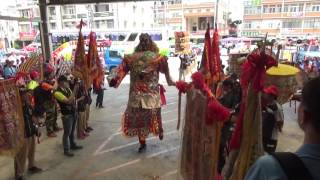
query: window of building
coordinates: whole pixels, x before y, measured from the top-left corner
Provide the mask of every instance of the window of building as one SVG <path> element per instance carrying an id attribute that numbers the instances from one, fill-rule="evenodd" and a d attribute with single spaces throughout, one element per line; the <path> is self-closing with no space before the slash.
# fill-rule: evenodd
<path id="1" fill-rule="evenodd" d="M 56 28 L 56 23 L 50 23 L 50 26 L 51 30 L 55 30 L 57 27 Z"/>
<path id="2" fill-rule="evenodd" d="M 31 10 L 27 9 L 29 10 L 21 10 L 20 13 L 21 11 L 21 16 L 27 18 L 29 18 L 29 11 Z"/>
<path id="3" fill-rule="evenodd" d="M 300 3 L 299 6 L 299 12 L 303 12 L 304 4 Z"/>
<path id="4" fill-rule="evenodd" d="M 244 24 L 244 28 L 247 29 L 251 29 L 251 22 L 245 22 Z"/>
<path id="5" fill-rule="evenodd" d="M 109 12 L 110 10 L 109 4 L 96 4 L 95 7 L 95 12 Z"/>
<path id="6" fill-rule="evenodd" d="M 284 9 L 283 12 L 289 12 L 289 5 L 284 5 Z"/>
<path id="7" fill-rule="evenodd" d="M 56 14 L 56 8 L 54 7 L 49 7 L 49 13 L 51 16 L 55 16 Z"/>
<path id="8" fill-rule="evenodd" d="M 302 24 L 302 21 L 300 20 L 294 19 L 296 20 L 288 20 L 283 22 L 282 25 L 283 28 L 301 28 Z"/>
<path id="9" fill-rule="evenodd" d="M 282 13 L 282 5 L 278 4 L 280 5 L 277 5 L 276 12 L 280 13 L 281 11 Z"/>
<path id="10" fill-rule="evenodd" d="M 64 14 L 66 14 L 70 15 L 75 14 L 75 7 L 73 6 L 64 6 L 63 8 Z"/>
<path id="11" fill-rule="evenodd" d="M 110 29 L 114 28 L 114 20 L 113 19 L 111 20 L 107 20 L 107 28 L 112 28 Z"/>
<path id="12" fill-rule="evenodd" d="M 75 27 L 76 22 L 64 22 L 63 24 L 64 28 L 71 28 Z"/>
<path id="13" fill-rule="evenodd" d="M 275 13 L 276 11 L 276 6 L 274 5 L 270 6 L 269 7 L 269 13 Z"/>
<path id="14" fill-rule="evenodd" d="M 290 7 L 290 12 L 298 12 L 298 5 L 296 4 L 291 4 Z"/>
<path id="15" fill-rule="evenodd" d="M 314 18 L 312 19 L 306 19 L 304 23 L 304 27 L 307 28 L 320 28 L 320 18 Z"/>
<path id="16" fill-rule="evenodd" d="M 269 7 L 267 6 L 263 6 L 263 13 L 268 13 L 269 11 Z"/>
<path id="17" fill-rule="evenodd" d="M 127 21 L 125 19 L 124 24 L 124 28 L 127 28 Z"/>
<path id="18" fill-rule="evenodd" d="M 318 5 L 312 5 L 312 11 L 315 12 L 319 12 L 320 10 L 320 4 L 316 4 Z"/>

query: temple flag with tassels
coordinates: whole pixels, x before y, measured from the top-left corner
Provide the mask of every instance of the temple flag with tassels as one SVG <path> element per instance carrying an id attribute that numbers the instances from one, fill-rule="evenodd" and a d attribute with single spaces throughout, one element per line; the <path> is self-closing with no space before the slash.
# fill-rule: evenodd
<path id="1" fill-rule="evenodd" d="M 82 32 L 82 27 L 86 25 L 83 21 L 81 18 L 80 24 L 76 27 L 79 28 L 79 35 L 76 49 L 75 54 L 74 63 L 73 74 L 74 76 L 83 80 L 86 88 L 88 88 L 90 85 L 89 70 L 87 64 L 86 56 L 85 53 L 84 40 Z"/>
<path id="2" fill-rule="evenodd" d="M 205 36 L 205 44 L 202 58 L 200 71 L 193 74 L 191 83 L 187 83 L 183 81 L 178 81 L 175 86 L 179 89 L 179 93 L 186 93 L 187 97 L 185 115 L 185 120 L 183 130 L 182 151 L 181 156 L 180 173 L 185 180 L 210 180 L 219 178 L 218 169 L 219 150 L 220 146 L 221 129 L 224 122 L 228 120 L 230 116 L 230 110 L 220 104 L 215 97 L 214 88 L 221 79 L 221 71 L 222 73 L 219 49 L 219 36 L 216 29 L 213 40 L 213 42 L 210 37 L 210 27 L 208 23 L 208 27 Z"/>
<path id="3" fill-rule="evenodd" d="M 273 56 L 266 53 L 264 46 L 263 48 L 256 50 L 249 54 L 242 66 L 242 72 L 240 80 L 243 94 L 242 95 L 242 100 L 239 114 L 235 129 L 232 135 L 230 143 L 230 150 L 231 150 L 226 163 L 222 172 L 222 178 L 228 180 L 236 180 L 244 178 L 249 168 L 258 158 L 264 154 L 262 143 L 262 121 L 261 98 L 261 92 L 263 88 L 266 71 L 273 66 L 277 66 L 277 62 Z"/>
<path id="4" fill-rule="evenodd" d="M 89 36 L 90 39 L 89 44 L 89 49 L 87 57 L 87 67 L 89 71 L 89 78 L 90 86 L 92 83 L 95 88 L 99 88 L 101 83 L 103 82 L 104 76 L 104 72 L 102 64 L 98 54 L 97 46 L 96 35 L 94 32 L 91 32 Z"/>

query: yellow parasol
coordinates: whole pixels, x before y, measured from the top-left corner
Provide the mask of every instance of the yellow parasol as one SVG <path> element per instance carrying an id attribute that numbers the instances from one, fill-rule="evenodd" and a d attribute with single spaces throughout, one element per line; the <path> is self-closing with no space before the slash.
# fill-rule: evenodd
<path id="1" fill-rule="evenodd" d="M 285 76 L 296 75 L 300 70 L 297 68 L 289 65 L 283 64 L 278 64 L 278 67 L 271 67 L 268 71 L 267 69 L 267 73 L 268 75 L 281 76 Z"/>
<path id="2" fill-rule="evenodd" d="M 277 86 L 279 90 L 279 94 L 278 101 L 279 103 L 283 104 L 289 101 L 289 100 L 292 95 L 297 90 L 298 86 L 296 75 L 301 71 L 297 68 L 289 65 L 283 64 L 278 64 L 278 67 L 272 67 L 267 71 L 267 75 L 265 83 L 265 86 L 273 85 Z"/>

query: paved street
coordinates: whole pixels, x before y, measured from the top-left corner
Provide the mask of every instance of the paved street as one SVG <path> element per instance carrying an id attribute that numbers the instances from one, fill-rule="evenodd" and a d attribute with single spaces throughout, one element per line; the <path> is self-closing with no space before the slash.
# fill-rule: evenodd
<path id="1" fill-rule="evenodd" d="M 36 180 L 54 180 L 58 179 L 62 180 L 77 179 L 83 180 L 88 179 L 127 180 L 150 180 L 154 179 L 173 180 L 179 179 L 177 171 L 179 164 L 179 159 L 181 139 L 181 132 L 176 130 L 177 118 L 177 104 L 178 98 L 176 89 L 173 87 L 166 87 L 167 105 L 162 110 L 164 128 L 165 132 L 163 142 L 156 137 L 150 136 L 147 141 L 148 147 L 147 152 L 143 154 L 138 154 L 137 151 L 139 144 L 136 138 L 127 138 L 123 137 L 120 131 L 120 118 L 122 113 L 126 108 L 128 93 L 128 84 L 129 80 L 128 76 L 117 90 L 108 88 L 105 92 L 104 103 L 105 108 L 101 109 L 91 108 L 91 114 L 90 123 L 94 130 L 87 139 L 78 141 L 85 149 L 75 152 L 75 157 L 69 158 L 63 156 L 61 140 L 62 132 L 60 132 L 58 138 L 49 138 L 45 137 L 37 147 L 36 158 L 38 166 L 43 168 L 45 172 L 35 175 L 28 175 L 26 178 Z M 294 111 L 294 106 L 284 105 L 285 109 L 286 119 L 284 131 L 280 136 L 279 150 L 293 151 L 301 144 L 302 138 L 302 134 L 296 123 Z M 0 157 L 0 180 L 14 179 L 13 160 L 6 157 Z M 171 74 L 176 81 L 178 78 L 178 69 L 179 60 L 173 57 L 170 61 Z M 165 78 L 161 75 L 161 84 Z"/>

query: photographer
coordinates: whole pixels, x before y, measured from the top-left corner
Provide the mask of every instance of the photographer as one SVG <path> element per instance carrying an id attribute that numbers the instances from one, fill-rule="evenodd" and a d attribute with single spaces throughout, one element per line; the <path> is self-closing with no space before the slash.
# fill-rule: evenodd
<path id="1" fill-rule="evenodd" d="M 31 173 L 38 173 L 42 171 L 43 170 L 35 166 L 35 160 L 36 140 L 36 136 L 40 136 L 40 133 L 38 131 L 36 123 L 37 123 L 35 118 L 32 114 L 32 110 L 31 101 L 32 96 L 31 92 L 24 89 L 20 91 L 22 101 L 23 109 L 23 113 L 25 129 L 25 141 L 23 142 L 22 147 L 19 151 L 15 157 L 14 161 L 15 171 L 15 176 L 17 180 L 24 179 L 25 168 L 27 157 L 28 159 L 28 171 Z"/>
<path id="2" fill-rule="evenodd" d="M 69 151 L 71 150 L 69 149 L 74 150 L 82 149 L 82 147 L 77 145 L 76 144 L 74 140 L 74 133 L 76 125 L 75 108 L 75 95 L 77 92 L 79 88 L 79 84 L 77 82 L 75 85 L 72 92 L 71 88 L 70 90 L 70 85 L 68 81 L 67 77 L 62 75 L 58 79 L 58 87 L 56 91 L 54 92 L 54 96 L 57 100 L 59 104 L 61 110 L 63 126 L 64 131 L 63 135 L 63 139 L 64 155 L 69 157 L 73 157 L 75 155 Z"/>

